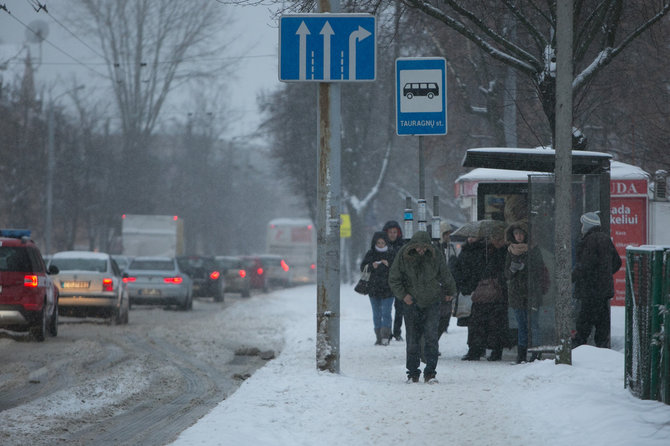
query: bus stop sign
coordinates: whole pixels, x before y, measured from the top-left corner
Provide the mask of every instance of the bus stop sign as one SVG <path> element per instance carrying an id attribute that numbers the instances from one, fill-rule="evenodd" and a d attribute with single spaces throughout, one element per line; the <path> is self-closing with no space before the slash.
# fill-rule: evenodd
<path id="1" fill-rule="evenodd" d="M 447 134 L 446 95 L 446 60 L 442 58 L 397 58 L 396 63 L 396 129 L 398 135 L 443 135 Z"/>

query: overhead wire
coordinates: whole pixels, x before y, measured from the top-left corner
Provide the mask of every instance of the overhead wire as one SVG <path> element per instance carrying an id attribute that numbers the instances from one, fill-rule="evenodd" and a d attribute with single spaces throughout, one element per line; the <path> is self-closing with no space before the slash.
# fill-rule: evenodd
<path id="1" fill-rule="evenodd" d="M 100 76 L 105 77 L 106 75 L 91 67 L 77 58 L 73 56 L 59 47 L 53 43 L 48 39 L 44 38 L 43 41 L 47 43 L 56 50 L 74 61 L 79 65 L 99 75 Z M 2 10 L 5 10 L 11 18 L 23 26 L 23 27 L 39 37 L 39 34 L 28 25 L 12 14 L 6 8 L 2 8 Z"/>
<path id="2" fill-rule="evenodd" d="M 45 11 L 49 17 L 72 36 L 95 54 L 105 60 L 105 56 L 99 53 L 96 49 L 91 46 L 85 41 L 78 36 L 66 26 L 52 14 L 47 10 L 45 8 Z"/>

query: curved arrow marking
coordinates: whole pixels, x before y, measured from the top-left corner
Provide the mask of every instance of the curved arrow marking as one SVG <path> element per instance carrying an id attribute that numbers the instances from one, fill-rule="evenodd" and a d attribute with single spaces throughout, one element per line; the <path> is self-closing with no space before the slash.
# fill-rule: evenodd
<path id="1" fill-rule="evenodd" d="M 372 34 L 360 25 L 357 30 L 351 33 L 349 37 L 349 80 L 353 80 L 356 79 L 356 43 L 363 40 Z"/>

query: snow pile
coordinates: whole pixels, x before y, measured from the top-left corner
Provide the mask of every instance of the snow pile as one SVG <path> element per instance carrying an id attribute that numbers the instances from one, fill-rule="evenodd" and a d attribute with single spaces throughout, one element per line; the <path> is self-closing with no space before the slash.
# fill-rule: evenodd
<path id="1" fill-rule="evenodd" d="M 635 399 L 623 385 L 624 357 L 622 352 L 583 346 L 573 351 L 573 366 L 557 366 L 551 359 L 513 367 L 514 351 L 505 351 L 502 362 L 466 362 L 459 359 L 466 351 L 467 329 L 452 324 L 440 342 L 441 357 L 437 368 L 439 385 L 405 384 L 405 344 L 393 341 L 388 347 L 375 346 L 368 299 L 354 293 L 350 287 L 343 287 L 341 293 L 341 374 L 333 374 L 316 370 L 316 344 L 315 287 L 306 286 L 252 298 L 250 303 L 241 302 L 230 308 L 225 319 L 231 322 L 253 318 L 275 328 L 284 326 L 285 346 L 278 358 L 259 370 L 230 397 L 178 438 L 175 445 L 216 445 L 239 444 L 270 445 L 410 444 L 414 442 L 465 445 L 498 445 L 521 444 L 670 445 L 670 407 L 661 403 Z M 623 308 L 613 309 L 613 338 L 623 338 Z"/>

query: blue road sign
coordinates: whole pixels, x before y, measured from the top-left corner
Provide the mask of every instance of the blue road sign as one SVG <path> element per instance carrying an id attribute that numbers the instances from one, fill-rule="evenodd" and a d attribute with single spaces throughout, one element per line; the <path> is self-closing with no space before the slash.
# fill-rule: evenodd
<path id="1" fill-rule="evenodd" d="M 442 58 L 397 58 L 396 63 L 396 114 L 397 122 L 396 129 L 398 135 L 443 135 L 447 133 L 446 95 L 446 60 Z"/>
<path id="2" fill-rule="evenodd" d="M 376 31 L 375 17 L 367 14 L 301 14 L 280 16 L 279 25 L 279 80 L 286 82 L 300 81 L 319 82 L 375 81 Z"/>

